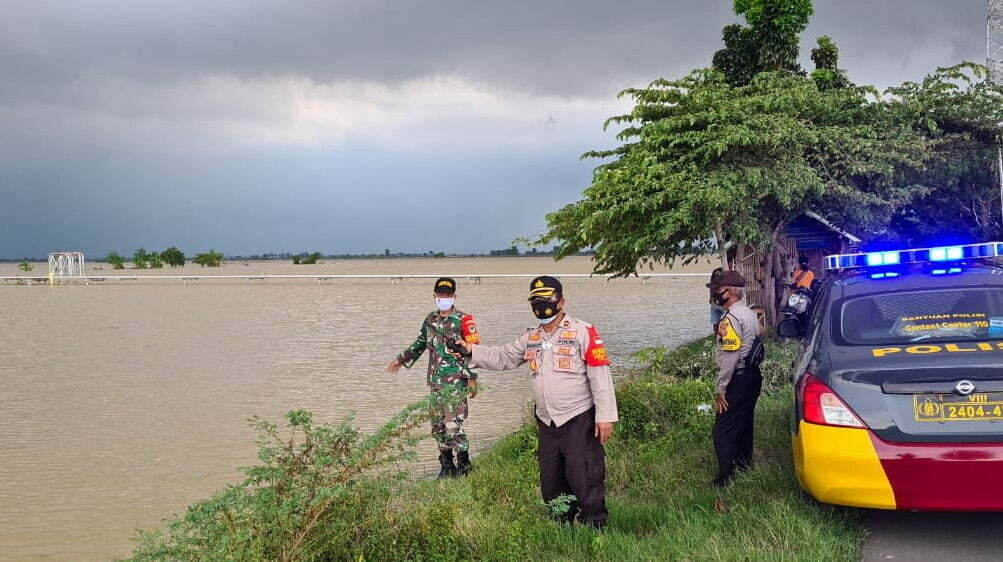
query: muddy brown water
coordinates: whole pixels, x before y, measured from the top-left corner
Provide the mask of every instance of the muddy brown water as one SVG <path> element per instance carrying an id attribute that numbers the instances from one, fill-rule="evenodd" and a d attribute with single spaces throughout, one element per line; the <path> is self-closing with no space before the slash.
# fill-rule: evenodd
<path id="1" fill-rule="evenodd" d="M 240 478 L 236 468 L 254 462 L 255 447 L 245 419 L 255 414 L 276 419 L 292 408 L 309 408 L 319 420 L 334 421 L 355 411 L 360 428 L 371 430 L 405 405 L 425 394 L 424 362 L 395 376 L 384 373 L 385 365 L 414 338 L 423 315 L 433 308 L 428 280 L 409 280 L 397 285 L 385 280 L 285 281 L 204 281 L 196 286 L 173 281 L 145 279 L 135 284 L 44 286 L 0 285 L 0 528 L 0 560 L 104 560 L 129 554 L 135 529 L 156 527 L 162 518 Z M 567 311 L 600 327 L 615 365 L 626 365 L 633 350 L 653 345 L 674 345 L 704 334 L 708 329 L 705 279 L 614 280 L 566 278 Z M 589 273 L 591 262 L 580 257 L 555 264 L 547 258 L 337 260 L 313 266 L 294 266 L 286 262 L 231 262 L 223 268 L 116 272 L 91 263 L 88 274 L 390 274 Z M 534 323 L 525 299 L 529 279 L 487 279 L 476 285 L 461 277 L 457 305 L 477 318 L 485 343 L 506 343 Z M 533 391 L 527 372 L 483 373 L 481 395 L 472 402 L 468 429 L 475 452 L 518 426 Z M 434 462 L 434 443 L 425 440 L 412 470 L 421 473 Z M 0 264 L 0 276 L 20 274 L 14 264 Z M 682 269 L 689 272 L 710 271 L 705 264 Z M 45 276 L 46 264 L 38 264 L 31 274 Z"/>

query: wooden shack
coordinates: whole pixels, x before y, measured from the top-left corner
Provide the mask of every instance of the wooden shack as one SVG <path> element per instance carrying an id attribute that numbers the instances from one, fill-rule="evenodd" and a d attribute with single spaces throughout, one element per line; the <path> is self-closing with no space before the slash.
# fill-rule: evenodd
<path id="1" fill-rule="evenodd" d="M 828 255 L 853 252 L 857 250 L 861 242 L 859 238 L 841 229 L 815 213 L 808 211 L 791 221 L 785 229 L 784 234 L 789 241 L 788 248 L 793 250 L 796 256 L 808 256 L 813 270 L 821 274 L 823 266 L 823 258 Z"/>
<path id="2" fill-rule="evenodd" d="M 808 256 L 813 271 L 820 277 L 823 271 L 823 258 L 828 255 L 855 252 L 862 241 L 855 236 L 839 228 L 812 211 L 808 211 L 789 222 L 784 231 L 783 237 L 779 242 L 787 251 L 783 266 L 789 277 L 796 265 L 800 256 Z M 762 256 L 754 254 L 746 254 L 733 266 L 748 280 L 755 280 L 747 285 L 745 293 L 746 302 L 764 312 L 771 309 L 762 295 L 762 283 L 764 276 Z M 779 305 L 786 291 L 783 287 L 774 287 L 774 302 Z M 769 323 L 772 313 L 765 313 L 763 321 Z"/>

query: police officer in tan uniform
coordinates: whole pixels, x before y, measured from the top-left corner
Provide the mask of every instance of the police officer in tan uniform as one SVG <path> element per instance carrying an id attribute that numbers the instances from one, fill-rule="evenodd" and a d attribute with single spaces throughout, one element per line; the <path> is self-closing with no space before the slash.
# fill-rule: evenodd
<path id="1" fill-rule="evenodd" d="M 759 335 L 759 327 L 756 315 L 742 299 L 745 279 L 736 271 L 726 271 L 718 278 L 718 286 L 712 293 L 715 303 L 727 309 L 716 330 L 715 362 L 718 368 L 715 390 L 715 410 L 717 414 L 712 435 L 719 468 L 713 484 L 722 487 L 729 483 L 737 470 L 743 470 L 751 467 L 753 450 L 754 411 L 761 390 L 762 378 L 758 365 L 746 363 Z"/>
<path id="2" fill-rule="evenodd" d="M 527 362 L 532 373 L 536 402 L 535 412 L 538 425 L 538 456 L 542 497 L 546 503 L 562 495 L 574 495 L 576 499 L 561 519 L 567 522 L 578 521 L 599 528 L 604 528 L 608 515 L 605 503 L 605 466 L 603 446 L 613 433 L 613 423 L 619 421 L 610 364 L 602 338 L 594 326 L 566 314 L 562 285 L 557 278 L 542 275 L 531 282 L 529 301 L 539 324 L 511 343 L 501 346 L 463 344 L 472 355 L 472 366 L 493 370 L 509 370 Z"/>

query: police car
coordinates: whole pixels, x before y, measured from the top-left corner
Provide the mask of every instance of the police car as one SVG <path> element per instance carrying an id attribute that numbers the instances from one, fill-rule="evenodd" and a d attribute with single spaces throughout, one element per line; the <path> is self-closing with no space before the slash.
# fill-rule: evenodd
<path id="1" fill-rule="evenodd" d="M 803 490 L 821 502 L 856 507 L 908 510 L 1003 510 L 1003 248 L 1003 242 L 828 256 L 825 261 L 827 274 L 816 290 L 804 319 L 791 318 L 777 328 L 781 336 L 800 338 L 804 350 L 794 369 L 795 408 L 792 427 L 794 466 Z"/>

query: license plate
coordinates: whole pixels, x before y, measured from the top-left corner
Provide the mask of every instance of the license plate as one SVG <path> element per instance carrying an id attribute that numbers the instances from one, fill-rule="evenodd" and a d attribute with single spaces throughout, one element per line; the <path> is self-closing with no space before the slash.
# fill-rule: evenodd
<path id="1" fill-rule="evenodd" d="M 976 393 L 965 396 L 961 396 L 954 394 L 931 394 L 913 395 L 915 420 L 921 422 L 936 422 L 994 420 L 1003 420 L 1003 393 Z"/>

